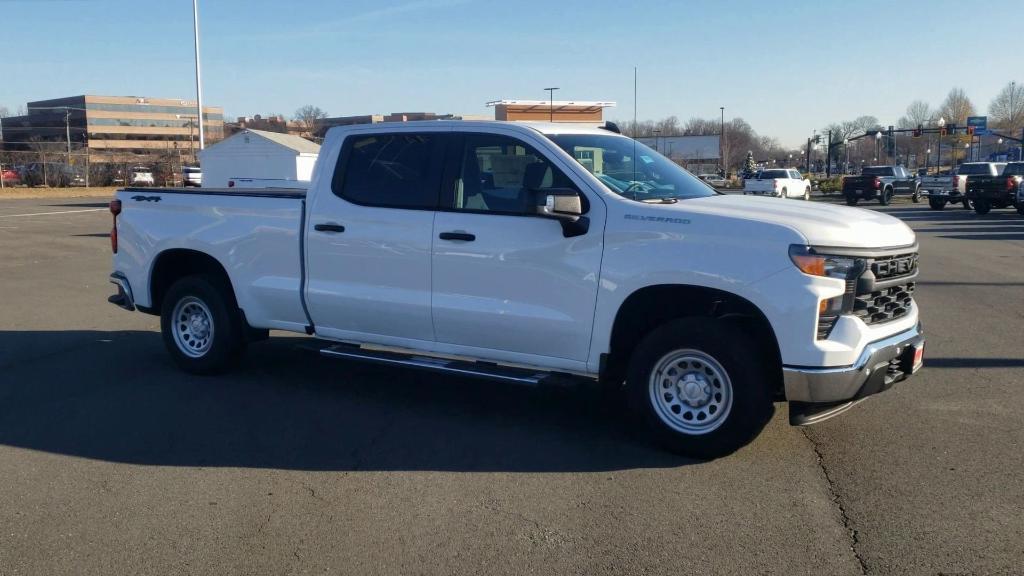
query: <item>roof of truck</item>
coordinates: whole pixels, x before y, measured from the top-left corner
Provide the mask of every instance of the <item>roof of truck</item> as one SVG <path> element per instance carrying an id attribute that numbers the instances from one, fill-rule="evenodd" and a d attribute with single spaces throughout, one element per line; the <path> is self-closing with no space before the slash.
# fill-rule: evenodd
<path id="1" fill-rule="evenodd" d="M 546 135 L 563 134 L 616 134 L 593 123 L 515 121 L 480 120 L 426 120 L 416 121 L 389 123 L 361 124 L 335 127 L 330 130 L 383 130 L 399 128 L 403 130 L 413 130 L 417 128 L 450 128 L 454 130 L 470 128 L 492 128 L 496 126 L 511 127 L 517 129 L 531 129 Z"/>

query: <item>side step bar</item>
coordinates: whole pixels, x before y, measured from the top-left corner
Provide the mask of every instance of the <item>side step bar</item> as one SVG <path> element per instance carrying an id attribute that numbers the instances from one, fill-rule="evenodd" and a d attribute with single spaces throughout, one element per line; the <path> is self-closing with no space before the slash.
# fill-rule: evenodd
<path id="1" fill-rule="evenodd" d="M 408 367 L 449 374 L 530 386 L 552 385 L 557 386 L 568 386 L 590 380 L 583 377 L 567 373 L 539 371 L 484 362 L 415 355 L 381 350 L 367 349 L 352 345 L 339 344 L 323 348 L 319 352 L 322 356 L 363 361 L 379 364 Z"/>

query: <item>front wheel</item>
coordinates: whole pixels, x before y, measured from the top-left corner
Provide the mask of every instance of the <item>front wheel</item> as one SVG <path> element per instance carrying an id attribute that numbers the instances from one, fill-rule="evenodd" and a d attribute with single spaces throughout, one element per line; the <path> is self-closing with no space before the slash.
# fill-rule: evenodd
<path id="1" fill-rule="evenodd" d="M 651 438 L 670 451 L 695 458 L 710 459 L 730 454 L 750 441 L 761 431 L 773 411 L 770 387 L 763 377 L 764 361 L 755 352 L 758 348 L 749 341 L 743 332 L 724 322 L 707 318 L 689 318 L 671 321 L 656 329 L 643 338 L 632 354 L 627 379 L 627 391 L 631 412 L 640 427 Z"/>
<path id="2" fill-rule="evenodd" d="M 992 207 L 991 203 L 986 200 L 975 200 L 973 203 L 975 213 L 979 215 L 983 215 L 989 213 Z"/>
<path id="3" fill-rule="evenodd" d="M 1024 216 L 1024 204 L 1016 206 L 1016 209 L 1019 215 Z"/>
<path id="4" fill-rule="evenodd" d="M 880 205 L 885 206 L 889 205 L 891 202 L 893 193 L 891 188 L 885 188 L 879 196 L 879 201 Z"/>
<path id="5" fill-rule="evenodd" d="M 946 201 L 940 198 L 929 198 L 928 202 L 931 209 L 936 210 L 943 210 L 946 205 Z"/>
<path id="6" fill-rule="evenodd" d="M 243 321 L 235 303 L 230 285 L 216 277 L 209 275 L 194 275 L 182 278 L 173 284 L 164 298 L 161 309 L 161 331 L 165 345 L 177 365 L 185 371 L 196 374 L 212 374 L 222 372 L 234 365 L 240 357 L 245 347 Z"/>
<path id="7" fill-rule="evenodd" d="M 919 188 L 915 188 L 915 189 L 911 198 L 913 203 L 920 203 L 922 196 L 921 192 Z"/>

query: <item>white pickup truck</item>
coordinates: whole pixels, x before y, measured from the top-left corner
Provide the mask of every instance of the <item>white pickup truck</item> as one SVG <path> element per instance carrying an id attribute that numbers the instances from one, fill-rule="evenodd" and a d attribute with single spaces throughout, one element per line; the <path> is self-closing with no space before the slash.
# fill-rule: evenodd
<path id="1" fill-rule="evenodd" d="M 604 385 L 624 395 L 639 428 L 674 452 L 706 458 L 728 454 L 758 435 L 772 413 L 774 400 L 789 400 L 791 424 L 809 424 L 833 415 L 911 375 L 921 367 L 924 343 L 913 293 L 918 270 L 915 234 L 899 220 L 874 211 L 719 194 L 654 150 L 605 128 L 570 125 L 456 121 L 337 127 L 329 131 L 309 189 L 124 189 L 111 201 L 114 304 L 160 316 L 164 342 L 174 360 L 186 371 L 209 374 L 230 368 L 248 344 L 275 329 L 310 334 L 327 341 L 321 354 L 525 384 L 580 381 Z"/>
<path id="2" fill-rule="evenodd" d="M 750 178 L 744 180 L 744 195 L 758 195 L 785 198 L 801 198 L 809 201 L 811 190 L 811 182 L 803 177 L 797 169 L 765 169 Z"/>

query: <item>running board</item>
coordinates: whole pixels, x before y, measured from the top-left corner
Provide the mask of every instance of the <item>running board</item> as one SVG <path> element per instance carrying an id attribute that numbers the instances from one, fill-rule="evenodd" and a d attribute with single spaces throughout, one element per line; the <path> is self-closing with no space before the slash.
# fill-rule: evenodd
<path id="1" fill-rule="evenodd" d="M 387 365 L 408 367 L 467 377 L 471 377 L 529 386 L 551 385 L 562 386 L 572 385 L 588 379 L 567 373 L 551 372 L 514 367 L 485 362 L 451 359 L 361 348 L 357 346 L 340 344 L 321 349 L 320 354 L 325 357 L 349 359 Z"/>

